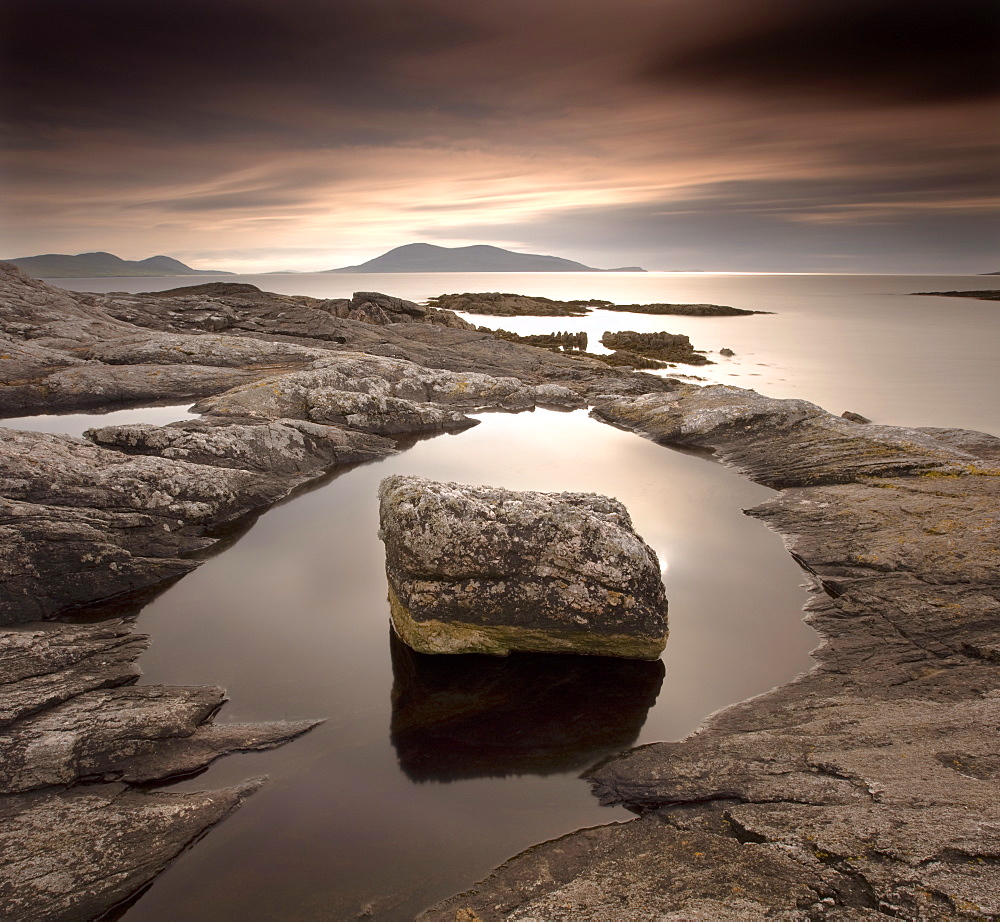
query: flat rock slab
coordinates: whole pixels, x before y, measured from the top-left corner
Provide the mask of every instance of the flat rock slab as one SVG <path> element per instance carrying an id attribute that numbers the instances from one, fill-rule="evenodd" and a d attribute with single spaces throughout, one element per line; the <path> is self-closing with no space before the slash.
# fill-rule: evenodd
<path id="1" fill-rule="evenodd" d="M 635 532 L 625 506 L 612 498 L 586 493 L 548 494 L 439 482 L 408 476 L 386 477 L 380 488 L 380 536 L 385 544 L 392 619 L 397 635 L 414 649 L 426 653 L 484 653 L 504 655 L 512 651 L 571 652 L 652 660 L 660 655 L 667 639 L 666 600 L 656 555 Z"/>

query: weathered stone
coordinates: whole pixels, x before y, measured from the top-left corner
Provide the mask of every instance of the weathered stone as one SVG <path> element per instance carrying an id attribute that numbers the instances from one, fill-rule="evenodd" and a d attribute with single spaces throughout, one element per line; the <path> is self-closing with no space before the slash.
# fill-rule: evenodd
<path id="1" fill-rule="evenodd" d="M 983 468 L 982 459 L 922 430 L 876 425 L 860 425 L 834 415 L 805 400 L 767 398 L 749 390 L 722 385 L 702 387 L 679 384 L 672 393 L 602 400 L 592 412 L 595 417 L 622 427 L 638 430 L 663 443 L 712 449 L 718 457 L 767 485 L 776 487 L 843 482 L 866 476 L 887 476 L 932 471 L 963 473 Z"/>
<path id="2" fill-rule="evenodd" d="M 116 448 L 129 453 L 152 455 L 193 463 L 255 471 L 291 477 L 318 472 L 334 466 L 366 461 L 385 456 L 395 451 L 392 441 L 364 432 L 294 419 L 280 419 L 269 422 L 254 420 L 246 424 L 210 419 L 188 421 L 161 426 L 142 424 L 117 425 L 88 430 L 85 435 L 100 446 Z"/>
<path id="3" fill-rule="evenodd" d="M 86 441 L 65 436 L 0 428 L 0 542 L 5 550 L 0 562 L 0 625 L 46 618 L 62 609 L 148 588 L 185 573 L 198 564 L 188 556 L 215 543 L 208 530 L 243 517 L 250 511 L 272 503 L 292 490 L 296 482 L 251 472 L 154 457 L 135 456 L 100 448 Z"/>
<path id="4" fill-rule="evenodd" d="M 148 686 L 87 691 L 43 712 L 13 723 L 0 738 L 4 759 L 0 769 L 0 794 L 12 794 L 55 785 L 67 785 L 83 780 L 150 782 L 199 770 L 218 757 L 234 751 L 271 748 L 289 740 L 314 727 L 317 721 L 282 722 L 256 725 L 239 724 L 202 727 L 226 700 L 222 689 L 203 687 L 179 688 Z"/>
<path id="5" fill-rule="evenodd" d="M 431 481 L 415 477 L 386 477 L 380 488 L 380 536 L 385 544 L 392 617 L 396 633 L 412 648 L 425 653 L 487 653 L 504 655 L 513 650 L 584 653 L 645 659 L 657 659 L 666 642 L 666 603 L 656 555 L 634 532 L 626 509 L 614 499 L 583 493 L 543 494 Z"/>
<path id="6" fill-rule="evenodd" d="M 183 794 L 141 793 L 122 785 L 85 786 L 55 793 L 48 791 L 12 796 L 0 796 L 0 879 L 0 916 L 13 922 L 72 922 L 99 918 L 144 887 L 178 855 L 261 786 L 258 780 L 240 786 L 211 792 Z"/>
<path id="7" fill-rule="evenodd" d="M 338 310 L 337 315 L 354 320 L 381 325 L 402 322 L 416 322 L 435 323 L 455 329 L 475 329 L 474 325 L 457 316 L 452 310 L 442 310 L 435 307 L 424 306 L 402 299 L 375 292 L 355 292 L 343 313 Z"/>
<path id="8" fill-rule="evenodd" d="M 148 646 L 148 637 L 132 633 L 123 621 L 100 624 L 32 624 L 0 630 L 0 729 L 13 721 L 62 702 L 82 692 L 126 684 L 136 680 L 141 673 L 134 662 Z"/>
<path id="9" fill-rule="evenodd" d="M 608 354 L 594 354 L 594 357 L 614 367 L 623 367 L 647 370 L 663 369 L 669 367 L 668 363 L 647 357 L 627 350 L 618 349 Z"/>
<path id="10" fill-rule="evenodd" d="M 581 406 L 584 401 L 573 391 L 553 385 L 532 386 L 514 378 L 499 378 L 474 372 L 458 373 L 428 369 L 407 361 L 349 352 L 334 355 L 315 364 L 311 370 L 273 377 L 199 402 L 194 409 L 213 417 L 297 418 L 339 424 L 381 433 L 457 428 L 473 424 L 458 413 L 442 414 L 439 408 L 460 409 L 500 408 L 510 410 L 529 409 L 539 404 Z"/>
<path id="11" fill-rule="evenodd" d="M 588 341 L 588 334 L 583 331 L 574 333 L 564 332 L 559 332 L 548 334 L 538 334 L 522 335 L 502 329 L 491 330 L 485 327 L 479 327 L 478 330 L 488 332 L 500 339 L 511 342 L 554 349 L 574 350 L 578 351 L 587 349 Z"/>
<path id="12" fill-rule="evenodd" d="M 585 830 L 539 845 L 507 862 L 485 881 L 419 915 L 418 922 L 571 922 L 745 922 L 791 922 L 827 918 L 825 899 L 834 894 L 822 865 L 771 845 L 740 844 L 730 836 L 701 829 L 678 829 L 651 815 L 625 824 L 614 824 Z M 878 913 L 870 916 L 852 914 L 851 919 L 890 919 Z"/>
<path id="13" fill-rule="evenodd" d="M 671 362 L 695 365 L 713 364 L 705 355 L 695 350 L 687 335 L 662 332 L 640 333 L 632 331 L 604 332 L 600 342 L 607 348 L 639 354 L 647 358 Z"/>

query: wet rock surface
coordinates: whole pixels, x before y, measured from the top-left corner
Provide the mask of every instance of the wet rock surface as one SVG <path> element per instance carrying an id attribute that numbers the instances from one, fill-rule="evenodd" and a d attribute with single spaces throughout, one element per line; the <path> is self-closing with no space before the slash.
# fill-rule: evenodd
<path id="1" fill-rule="evenodd" d="M 755 919 L 994 919 L 1000 915 L 1000 766 L 993 752 L 1000 713 L 1000 647 L 996 641 L 1000 609 L 1000 481 L 993 436 L 950 430 L 910 430 L 848 422 L 801 401 L 775 401 L 738 388 L 681 388 L 665 400 L 608 401 L 594 415 L 667 443 L 709 449 L 761 482 L 787 488 L 750 512 L 783 535 L 791 551 L 816 580 L 807 618 L 823 639 L 814 669 L 796 681 L 721 712 L 685 741 L 651 744 L 613 758 L 588 772 L 596 794 L 606 803 L 623 804 L 642 816 L 631 823 L 575 833 L 520 854 L 474 888 L 427 911 L 424 922 L 465 917 L 483 920 Z"/>
<path id="2" fill-rule="evenodd" d="M 666 600 L 655 553 L 635 534 L 626 509 L 613 498 L 581 493 L 546 494 L 437 482 L 415 477 L 395 476 L 384 479 L 380 488 L 380 536 L 385 545 L 393 624 L 397 635 L 417 652 L 506 654 L 512 651 L 567 652 L 656 660 L 666 643 Z"/>

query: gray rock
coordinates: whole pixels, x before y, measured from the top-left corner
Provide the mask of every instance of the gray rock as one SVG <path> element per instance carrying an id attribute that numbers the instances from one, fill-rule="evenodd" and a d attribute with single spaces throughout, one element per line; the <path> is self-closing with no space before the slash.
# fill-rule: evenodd
<path id="1" fill-rule="evenodd" d="M 15 794 L 46 787 L 72 784 L 81 780 L 149 782 L 199 770 L 219 756 L 233 751 L 272 748 L 316 726 L 316 721 L 202 727 L 226 700 L 222 689 L 202 687 L 184 688 L 148 686 L 87 691 L 43 712 L 15 722 L 0 738 L 5 757 L 0 768 L 0 794 Z"/>
<path id="2" fill-rule="evenodd" d="M 186 573 L 199 563 L 189 556 L 216 543 L 209 531 L 224 523 L 235 522 L 253 510 L 275 502 L 305 478 L 269 477 L 254 472 L 111 451 L 73 437 L 0 428 L 0 545 L 5 550 L 0 560 L 0 625 L 46 618 L 65 608 L 145 590 Z"/>
<path id="3" fill-rule="evenodd" d="M 509 861 L 483 882 L 419 915 L 418 922 L 622 922 L 758 922 L 763 919 L 790 922 L 828 918 L 823 900 L 836 892 L 827 879 L 830 875 L 819 861 L 805 862 L 800 856 L 772 846 L 740 843 L 729 835 L 698 828 L 678 829 L 654 815 L 629 822 L 588 829 L 536 846 Z M 886 914 L 850 915 L 850 919 L 890 919 Z"/>
<path id="4" fill-rule="evenodd" d="M 114 779 L 144 784 L 199 771 L 217 757 L 232 752 L 270 748 L 306 732 L 316 721 L 215 725 L 209 722 L 225 698 L 219 688 L 128 687 L 140 674 L 133 663 L 146 647 L 147 637 L 131 634 L 126 622 L 88 624 L 32 624 L 0 631 L 0 744 L 4 753 L 0 778 L 0 916 L 13 920 L 97 918 L 148 883 L 174 856 L 235 807 L 260 781 L 235 789 L 184 795 L 147 795 L 129 791 L 123 784 L 95 786 L 94 781 Z M 87 780 L 87 787 L 63 787 Z"/>
<path id="5" fill-rule="evenodd" d="M 198 402 L 194 409 L 211 417 L 237 416 L 263 419 L 296 418 L 366 429 L 365 417 L 375 420 L 367 431 L 384 432 L 422 431 L 471 425 L 460 413 L 442 414 L 439 410 L 498 408 L 510 410 L 530 409 L 539 404 L 582 406 L 584 401 L 572 390 L 556 385 L 528 385 L 516 378 L 499 378 L 475 372 L 458 373 L 424 368 L 411 362 L 346 351 L 315 363 L 311 370 L 281 375 Z"/>
<path id="6" fill-rule="evenodd" d="M 433 307 L 419 305 L 413 302 L 375 292 L 355 292 L 343 312 L 337 310 L 337 315 L 353 320 L 381 325 L 402 322 L 415 322 L 436 323 L 450 328 L 474 330 L 476 326 L 455 315 L 454 310 L 444 310 Z"/>
<path id="7" fill-rule="evenodd" d="M 713 364 L 706 356 L 694 349 L 687 335 L 662 332 L 639 333 L 632 331 L 604 332 L 601 342 L 606 348 L 634 353 L 652 359 L 694 365 Z"/>
<path id="8" fill-rule="evenodd" d="M 504 655 L 513 650 L 584 653 L 656 660 L 666 643 L 666 600 L 655 553 L 634 533 L 627 511 L 613 498 L 578 493 L 545 494 L 436 482 L 414 477 L 386 477 L 380 488 L 380 536 L 384 543 L 393 623 L 398 636 L 417 651 L 428 653 L 486 653 Z"/>
<path id="9" fill-rule="evenodd" d="M 213 792 L 184 794 L 140 793 L 122 785 L 90 786 L 55 792 L 46 791 L 12 797 L 0 797 L 0 852 L 5 856 L 0 866 L 0 916 L 13 922 L 73 922 L 100 917 L 151 882 L 176 856 L 226 816 L 261 785 L 259 781 Z"/>
<path id="10" fill-rule="evenodd" d="M 279 419 L 271 422 L 255 420 L 243 424 L 226 420 L 194 420 L 162 426 L 139 424 L 109 426 L 88 430 L 85 435 L 100 446 L 116 448 L 127 453 L 150 455 L 193 463 L 254 471 L 291 478 L 318 473 L 335 466 L 373 460 L 395 451 L 392 441 L 368 433 L 295 419 Z"/>
<path id="11" fill-rule="evenodd" d="M 683 385 L 670 394 L 652 394 L 633 398 L 612 398 L 600 401 L 592 412 L 595 417 L 615 425 L 640 431 L 662 443 L 711 449 L 719 457 L 763 483 L 776 487 L 843 482 L 874 476 L 878 477 L 932 471 L 959 473 L 973 470 L 982 460 L 920 430 L 853 423 L 804 400 L 766 398 L 753 391 L 722 385 L 703 387 Z"/>
<path id="12" fill-rule="evenodd" d="M 136 680 L 141 673 L 134 662 L 148 646 L 148 637 L 135 634 L 122 621 L 96 624 L 32 624 L 0 630 L 0 730 L 13 721 L 62 702 L 82 692 L 127 684 Z"/>

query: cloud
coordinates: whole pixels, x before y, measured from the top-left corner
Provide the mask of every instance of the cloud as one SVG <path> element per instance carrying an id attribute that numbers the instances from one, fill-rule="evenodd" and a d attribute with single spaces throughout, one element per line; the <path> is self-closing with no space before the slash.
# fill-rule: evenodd
<path id="1" fill-rule="evenodd" d="M 653 242 L 674 239 L 649 215 L 682 207 L 719 220 L 773 223 L 772 240 L 821 225 L 868 226 L 939 220 L 952 228 L 955 209 L 979 215 L 996 186 L 998 129 L 990 111 L 989 11 L 976 0 L 811 0 L 807 3 L 749 0 L 503 0 L 488 4 L 442 0 L 177 0 L 169 4 L 108 0 L 8 0 L 0 12 L 3 77 L 3 192 L 10 244 L 44 251 L 106 249 L 137 258 L 155 252 L 257 253 L 273 247 L 305 255 L 331 249 L 331 265 L 350 263 L 422 236 L 452 242 L 536 243 L 557 226 L 576 239 L 561 215 L 584 217 L 586 226 L 632 208 Z M 621 227 L 607 233 L 603 259 L 596 231 L 582 254 L 551 238 L 559 254 L 597 264 L 636 262 L 616 240 L 642 242 Z M 713 236 L 685 217 L 706 258 L 743 252 L 725 227 Z M 942 254 L 959 253 L 967 239 L 959 233 L 950 249 L 942 236 Z"/>
<path id="2" fill-rule="evenodd" d="M 995 97 L 1000 91 L 1000 56 L 996 53 L 1000 36 L 1000 7 L 992 0 L 817 0 L 797 3 L 761 1 L 745 4 L 717 4 L 717 10 L 728 6 L 733 14 L 727 26 L 689 47 L 668 38 L 658 57 L 643 70 L 644 77 L 662 84 L 691 83 L 716 86 L 743 93 L 773 93 L 794 97 L 830 98 L 853 104 L 916 104 Z"/>

